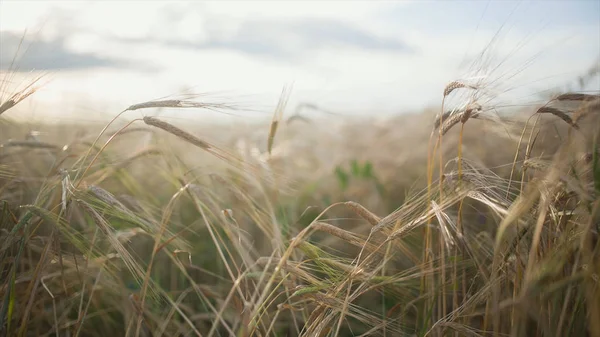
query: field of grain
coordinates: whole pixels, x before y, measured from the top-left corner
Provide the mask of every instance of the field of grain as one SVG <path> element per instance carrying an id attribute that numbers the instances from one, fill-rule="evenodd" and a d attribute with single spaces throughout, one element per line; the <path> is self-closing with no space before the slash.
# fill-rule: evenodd
<path id="1" fill-rule="evenodd" d="M 485 82 L 460 80 L 448 83 L 440 95 L 440 105 L 426 111 L 381 119 L 327 115 L 305 118 L 286 102 L 291 88 L 285 88 L 271 120 L 225 125 L 169 119 L 167 113 L 150 118 L 156 109 L 236 110 L 226 104 L 203 103 L 202 99 L 145 101 L 113 114 L 114 120 L 105 124 L 34 124 L 12 119 L 12 109 L 35 94 L 35 83 L 0 97 L 0 332 L 8 336 L 591 336 L 600 336 L 600 246 L 597 239 L 600 226 L 600 97 L 597 92 L 571 90 L 549 95 L 535 105 L 518 102 L 502 111 Z M 598 67 L 587 75 L 597 82 Z"/>

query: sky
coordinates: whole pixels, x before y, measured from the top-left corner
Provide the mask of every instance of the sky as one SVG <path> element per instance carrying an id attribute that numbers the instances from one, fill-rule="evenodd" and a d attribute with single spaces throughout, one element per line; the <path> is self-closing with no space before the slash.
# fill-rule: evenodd
<path id="1" fill-rule="evenodd" d="M 46 120 L 92 121 L 115 115 L 129 105 L 185 92 L 203 94 L 197 99 L 235 104 L 241 109 L 236 118 L 271 117 L 284 85 L 292 88 L 287 113 L 292 114 L 299 103 L 308 103 L 341 115 L 386 115 L 417 111 L 440 103 L 443 89 L 449 81 L 481 75 L 494 83 L 503 77 L 501 92 L 509 88 L 517 88 L 510 100 L 522 100 L 575 79 L 600 61 L 600 1 L 511 1 L 507 0 L 429 1 L 214 1 L 28 1 L 0 0 L 0 70 L 13 89 L 44 73 L 41 89 L 10 116 Z M 184 116 L 220 117 L 219 112 L 196 111 Z M 592 89 L 600 90 L 600 79 L 592 84 Z"/>

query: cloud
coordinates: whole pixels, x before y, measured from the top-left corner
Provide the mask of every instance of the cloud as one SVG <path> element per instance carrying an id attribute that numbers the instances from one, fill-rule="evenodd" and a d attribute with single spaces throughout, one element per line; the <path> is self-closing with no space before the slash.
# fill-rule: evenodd
<path id="1" fill-rule="evenodd" d="M 245 41 L 263 42 L 269 44 L 277 50 L 277 45 L 288 45 L 307 50 L 328 47 L 348 47 L 365 50 L 376 50 L 405 53 L 412 51 L 407 45 L 398 40 L 379 37 L 359 28 L 340 21 L 324 19 L 303 19 L 289 22 L 280 21 L 266 22 L 248 22 L 242 26 L 239 33 L 232 42 L 232 46 L 239 45 L 243 46 Z M 291 52 L 296 51 L 290 48 Z"/>
<path id="2" fill-rule="evenodd" d="M 323 49 L 342 48 L 350 48 L 361 51 L 378 51 L 396 53 L 414 53 L 414 49 L 399 39 L 383 37 L 374 34 L 345 22 L 330 19 L 314 18 L 304 18 L 284 21 L 280 20 L 246 20 L 238 24 L 236 29 L 225 29 L 216 25 L 206 25 L 204 34 L 195 41 L 188 38 L 184 40 L 165 37 L 148 36 L 144 38 L 128 39 L 121 39 L 125 42 L 144 43 L 152 42 L 171 47 L 198 49 L 226 49 L 238 51 L 247 54 L 283 58 L 289 58 Z"/>
<path id="3" fill-rule="evenodd" d="M 5 70 L 9 68 L 14 71 L 27 72 L 33 70 L 77 70 L 95 68 L 113 68 L 136 67 L 139 69 L 145 69 L 145 67 L 133 64 L 128 61 L 103 57 L 92 53 L 83 53 L 71 51 L 66 45 L 66 40 L 64 36 L 59 36 L 49 40 L 30 40 L 15 33 L 4 31 L 0 31 L 0 69 Z M 11 66 L 14 58 L 15 64 Z"/>

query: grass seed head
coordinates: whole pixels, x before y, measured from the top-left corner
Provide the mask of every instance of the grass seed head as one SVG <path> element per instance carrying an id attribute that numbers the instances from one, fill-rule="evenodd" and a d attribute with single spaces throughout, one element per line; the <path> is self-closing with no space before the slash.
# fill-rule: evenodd
<path id="1" fill-rule="evenodd" d="M 443 95 L 445 97 L 449 95 L 455 90 L 461 88 L 465 88 L 476 89 L 476 87 L 465 83 L 460 81 L 454 81 L 452 82 L 451 82 L 444 88 Z"/>
<path id="2" fill-rule="evenodd" d="M 536 113 L 548 113 L 554 115 L 558 117 L 574 128 L 579 130 L 579 127 L 567 113 L 563 111 L 556 108 L 544 106 L 544 107 L 539 108 Z"/>
<path id="3" fill-rule="evenodd" d="M 210 144 L 175 126 L 171 124 L 156 118 L 147 116 L 143 118 L 144 123 L 148 125 L 156 127 L 172 134 L 194 145 L 206 150 L 210 150 L 212 148 Z"/>

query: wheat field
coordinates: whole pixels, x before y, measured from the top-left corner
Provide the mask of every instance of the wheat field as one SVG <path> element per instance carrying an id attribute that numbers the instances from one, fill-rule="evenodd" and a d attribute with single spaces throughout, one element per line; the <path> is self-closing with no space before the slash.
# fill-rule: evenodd
<path id="1" fill-rule="evenodd" d="M 483 80 L 440 82 L 439 106 L 419 113 L 398 115 L 382 121 L 366 117 L 326 116 L 305 118 L 287 103 L 291 88 L 284 88 L 271 120 L 228 127 L 170 119 L 166 116 L 150 117 L 149 112 L 160 108 L 228 111 L 237 109 L 227 103 L 205 103 L 200 99 L 158 100 L 127 106 L 107 124 L 30 124 L 12 119 L 12 109 L 37 93 L 35 81 L 1 98 L 0 107 L 0 334 L 8 336 L 533 336 L 600 336 L 600 244 L 600 98 L 599 93 L 575 89 L 556 93 L 529 105 L 518 102 L 499 112 L 498 94 Z M 134 110 L 141 117 L 126 121 L 122 117 Z M 597 67 L 586 76 L 599 76 Z"/>

